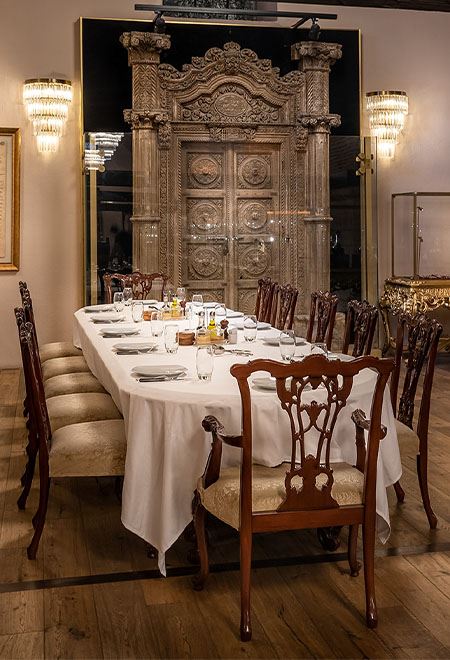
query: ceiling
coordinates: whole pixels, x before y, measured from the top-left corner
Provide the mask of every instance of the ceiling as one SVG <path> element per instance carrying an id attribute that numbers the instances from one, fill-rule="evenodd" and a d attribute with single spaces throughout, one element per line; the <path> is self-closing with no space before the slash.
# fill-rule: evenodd
<path id="1" fill-rule="evenodd" d="M 347 6 L 370 7 L 398 9 L 450 12 L 450 0 L 334 0 L 312 0 L 309 2 L 298 2 L 295 0 L 282 0 L 284 2 L 305 6 L 305 11 L 307 5 L 324 5 Z"/>

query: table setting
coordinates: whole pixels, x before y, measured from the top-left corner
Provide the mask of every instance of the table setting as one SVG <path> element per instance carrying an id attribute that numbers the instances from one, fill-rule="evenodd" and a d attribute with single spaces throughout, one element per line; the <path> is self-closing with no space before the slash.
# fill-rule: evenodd
<path id="1" fill-rule="evenodd" d="M 122 521 L 124 526 L 144 539 L 158 550 L 160 571 L 165 575 L 165 553 L 177 539 L 192 519 L 191 500 L 198 478 L 203 473 L 211 442 L 200 424 L 206 415 L 216 415 L 230 433 L 241 433 L 241 401 L 236 381 L 230 374 L 231 365 L 261 358 L 287 362 L 299 360 L 313 352 L 327 353 L 326 346 L 310 344 L 290 331 L 281 332 L 266 324 L 262 327 L 249 315 L 233 316 L 233 310 L 225 311 L 230 328 L 238 321 L 236 344 L 221 342 L 199 345 L 180 345 L 179 336 L 191 332 L 199 318 L 200 306 L 188 305 L 186 318 L 162 320 L 156 312 L 151 321 L 145 321 L 134 309 L 135 303 L 119 308 L 115 313 L 125 317 L 114 323 L 94 323 L 90 319 L 103 311 L 88 313 L 83 308 L 74 314 L 74 344 L 81 348 L 91 370 L 111 395 L 124 418 L 127 440 L 127 451 L 122 499 Z M 277 466 L 290 456 L 290 435 L 287 418 L 281 408 L 271 380 L 265 372 L 257 372 L 250 383 L 254 413 L 254 461 L 262 465 Z M 382 541 L 387 539 L 390 529 L 386 487 L 400 478 L 401 466 L 393 414 L 389 394 L 385 392 L 382 423 L 389 429 L 381 445 L 378 461 L 377 499 L 378 533 Z M 336 424 L 332 460 L 354 462 L 355 442 L 351 411 L 361 407 L 369 417 L 375 375 L 369 370 L 363 370 L 355 380 L 354 389 Z M 240 459 L 240 449 L 224 447 L 222 467 L 236 465 Z M 329 359 L 353 359 L 348 356 L 328 353 Z M 314 397 L 320 397 L 320 390 L 315 390 Z"/>

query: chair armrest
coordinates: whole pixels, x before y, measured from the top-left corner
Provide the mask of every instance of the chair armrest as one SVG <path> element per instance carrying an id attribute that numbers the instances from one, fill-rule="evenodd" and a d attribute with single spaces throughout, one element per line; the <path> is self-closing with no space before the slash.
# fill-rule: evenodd
<path id="1" fill-rule="evenodd" d="M 223 425 L 219 422 L 215 416 L 207 416 L 202 420 L 202 425 L 205 431 L 212 433 L 212 442 L 211 449 L 202 478 L 204 488 L 207 488 L 218 480 L 220 473 L 220 469 L 222 453 L 222 443 L 236 447 L 242 447 L 242 435 L 236 436 L 225 434 Z"/>
<path id="2" fill-rule="evenodd" d="M 355 467 L 363 473 L 366 459 L 366 447 L 364 431 L 369 431 L 370 427 L 370 419 L 367 419 L 365 413 L 361 409 L 357 409 L 352 413 L 351 418 L 355 425 L 356 429 L 356 438 L 357 458 Z M 381 440 L 386 436 L 387 430 L 385 426 L 381 425 Z"/>

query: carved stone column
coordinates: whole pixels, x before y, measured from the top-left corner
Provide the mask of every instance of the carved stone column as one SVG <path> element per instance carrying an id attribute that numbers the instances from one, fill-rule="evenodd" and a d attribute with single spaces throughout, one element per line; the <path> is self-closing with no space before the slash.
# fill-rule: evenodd
<path id="1" fill-rule="evenodd" d="M 130 32 L 122 34 L 120 41 L 128 51 L 128 61 L 132 69 L 132 109 L 124 111 L 125 120 L 130 123 L 133 131 L 133 213 L 131 218 L 133 225 L 133 269 L 138 269 L 142 272 L 150 273 L 160 271 L 160 163 L 159 148 L 161 141 L 167 141 L 167 136 L 170 131 L 170 125 L 167 113 L 161 110 L 158 70 L 161 52 L 170 48 L 171 43 L 169 35 L 146 32 Z"/>
<path id="2" fill-rule="evenodd" d="M 308 131 L 307 148 L 306 196 L 305 237 L 305 293 L 330 287 L 330 222 L 329 161 L 329 136 L 331 127 L 340 126 L 340 116 L 329 114 L 329 75 L 331 67 L 342 54 L 341 45 L 332 43 L 303 42 L 292 45 L 292 59 L 299 60 L 299 69 L 305 73 L 305 108 L 297 114 L 297 124 Z"/>

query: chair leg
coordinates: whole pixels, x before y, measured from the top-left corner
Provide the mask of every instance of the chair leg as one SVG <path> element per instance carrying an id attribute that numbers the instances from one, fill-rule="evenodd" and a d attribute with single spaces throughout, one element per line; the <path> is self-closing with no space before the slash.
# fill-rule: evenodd
<path id="1" fill-rule="evenodd" d="M 43 529 L 45 524 L 48 502 L 50 483 L 50 479 L 47 472 L 46 474 L 40 476 L 40 488 L 39 507 L 37 512 L 33 519 L 33 524 L 35 528 L 34 534 L 31 542 L 27 549 L 28 558 L 31 560 L 35 559 Z"/>
<path id="2" fill-rule="evenodd" d="M 397 497 L 397 501 L 400 503 L 404 503 L 405 493 L 400 483 L 400 481 L 398 481 L 394 483 L 394 489 Z"/>
<path id="3" fill-rule="evenodd" d="M 200 569 L 198 574 L 194 577 L 193 584 L 195 590 L 202 590 L 209 575 L 209 563 L 207 541 L 205 525 L 206 511 L 201 502 L 198 494 L 196 492 L 194 502 L 194 524 L 197 542 L 198 553 L 200 562 Z"/>
<path id="4" fill-rule="evenodd" d="M 364 572 L 365 586 L 366 608 L 366 623 L 369 628 L 376 628 L 378 620 L 375 592 L 374 569 L 375 532 L 375 517 L 369 521 L 365 521 L 362 528 L 363 538 L 363 550 Z"/>
<path id="5" fill-rule="evenodd" d="M 241 612 L 240 635 L 242 641 L 250 641 L 252 637 L 251 617 L 250 608 L 250 595 L 251 573 L 252 545 L 252 535 L 251 531 L 244 533 L 241 528 L 240 535 L 240 569 L 241 591 Z"/>
<path id="6" fill-rule="evenodd" d="M 357 559 L 357 548 L 358 530 L 359 524 L 349 525 L 348 546 L 348 560 L 350 568 L 350 574 L 352 577 L 356 577 L 359 575 L 360 567 L 360 563 Z"/>
<path id="7" fill-rule="evenodd" d="M 36 459 L 38 451 L 38 439 L 32 428 L 29 433 L 26 451 L 28 458 L 24 473 L 21 478 L 21 485 L 23 486 L 23 490 L 17 502 L 18 508 L 21 510 L 25 509 L 26 502 L 30 491 L 34 475 Z"/>
<path id="8" fill-rule="evenodd" d="M 417 458 L 417 470 L 419 485 L 423 503 L 428 520 L 431 529 L 435 529 L 437 525 L 437 518 L 432 509 L 428 489 L 428 454 L 427 447 L 421 446 Z"/>

